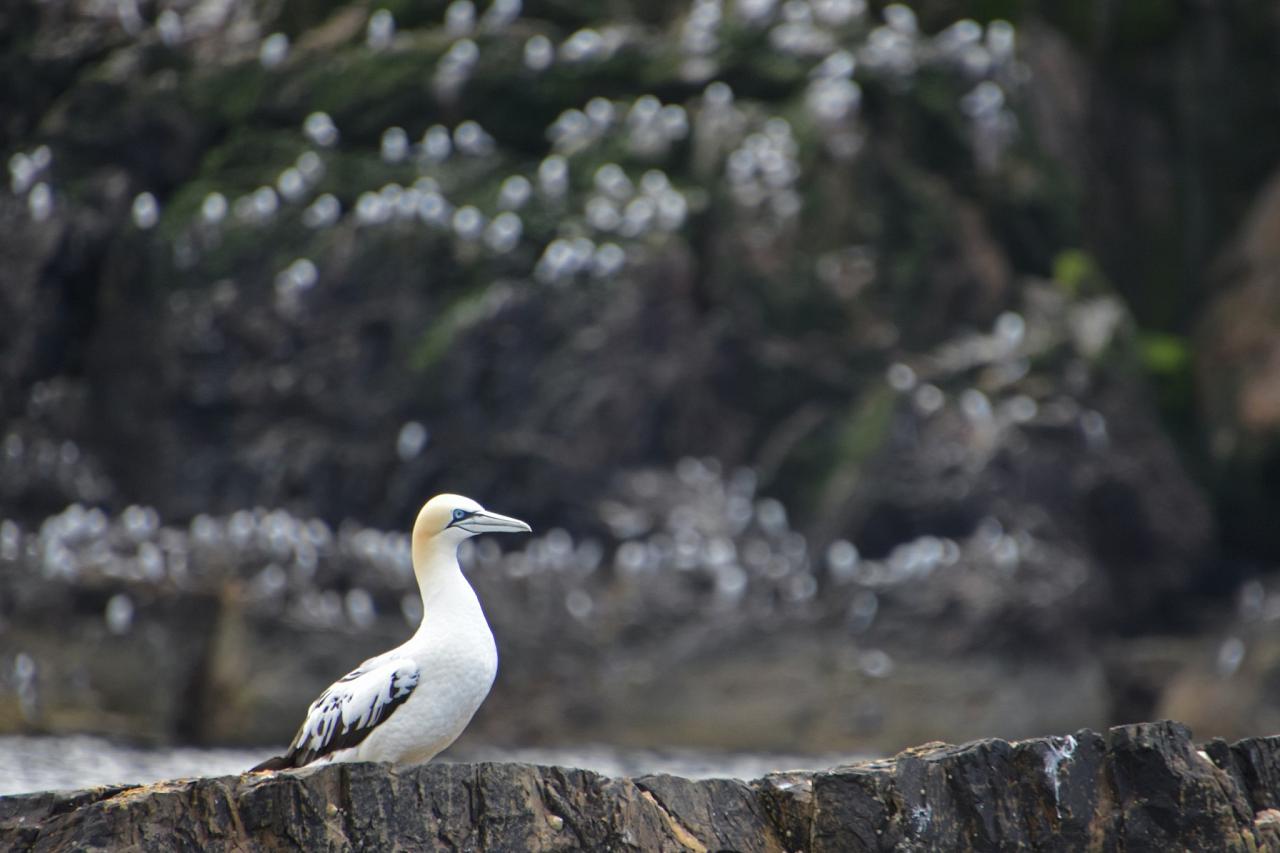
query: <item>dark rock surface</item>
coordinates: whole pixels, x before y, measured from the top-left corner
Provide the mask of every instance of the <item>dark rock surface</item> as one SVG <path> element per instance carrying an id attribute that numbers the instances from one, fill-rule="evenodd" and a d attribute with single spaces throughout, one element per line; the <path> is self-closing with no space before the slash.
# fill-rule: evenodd
<path id="1" fill-rule="evenodd" d="M 905 751 L 894 758 L 814 773 L 778 773 L 753 782 L 722 780 L 691 781 L 667 775 L 612 780 L 586 771 L 515 764 L 438 765 L 398 768 L 376 765 L 341 765 L 270 777 L 228 777 L 0 798 L 0 844 L 14 850 L 133 849 L 141 850 L 348 849 L 769 851 L 978 850 L 1257 851 L 1280 844 L 1280 738 L 1261 738 L 1196 746 L 1185 726 L 1165 722 L 1017 742 L 989 740 L 958 746 L 931 744 Z"/>

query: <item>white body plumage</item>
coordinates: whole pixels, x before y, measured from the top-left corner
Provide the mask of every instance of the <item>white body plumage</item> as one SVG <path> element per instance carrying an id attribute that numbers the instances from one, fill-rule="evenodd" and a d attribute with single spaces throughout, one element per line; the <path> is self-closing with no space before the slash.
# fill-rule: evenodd
<path id="1" fill-rule="evenodd" d="M 465 539 L 482 532 L 529 531 L 526 523 L 485 511 L 474 501 L 454 495 L 440 495 L 426 503 L 415 524 L 412 547 L 414 567 L 423 605 L 422 622 L 413 636 L 401 646 L 370 659 L 328 688 L 312 705 L 286 756 L 268 760 L 254 770 L 274 770 L 332 761 L 378 761 L 416 763 L 429 760 L 452 743 L 461 734 L 489 692 L 497 672 L 497 654 L 493 636 L 475 592 L 463 575 L 456 556 L 458 545 Z"/>
<path id="2" fill-rule="evenodd" d="M 493 636 L 474 592 L 453 559 L 453 567 L 437 570 L 444 577 L 433 591 L 434 598 L 429 608 L 424 600 L 424 621 L 411 639 L 401 646 L 361 665 L 362 670 L 373 664 L 367 687 L 352 683 L 354 694 L 386 690 L 386 669 L 408 661 L 416 665 L 419 684 L 410 693 L 402 706 L 373 728 L 357 746 L 332 752 L 318 761 L 383 761 L 413 764 L 429 760 L 452 743 L 461 734 L 490 691 L 497 671 L 497 653 Z M 351 704 L 354 709 L 368 708 L 374 699 L 355 695 Z"/>

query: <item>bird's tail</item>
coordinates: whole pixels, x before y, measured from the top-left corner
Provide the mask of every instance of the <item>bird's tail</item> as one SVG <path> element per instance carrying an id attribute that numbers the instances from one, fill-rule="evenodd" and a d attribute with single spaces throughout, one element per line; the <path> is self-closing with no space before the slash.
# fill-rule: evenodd
<path id="1" fill-rule="evenodd" d="M 250 773 L 268 771 L 276 771 L 285 769 L 295 766 L 284 756 L 274 756 L 260 763 L 249 770 Z"/>

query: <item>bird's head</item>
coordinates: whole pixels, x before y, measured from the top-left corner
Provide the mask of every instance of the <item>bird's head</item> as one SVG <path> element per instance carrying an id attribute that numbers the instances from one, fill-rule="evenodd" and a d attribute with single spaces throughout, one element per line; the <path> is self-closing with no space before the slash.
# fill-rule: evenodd
<path id="1" fill-rule="evenodd" d="M 415 551 L 438 544 L 456 546 L 466 539 L 482 533 L 495 532 L 531 532 L 530 526 L 524 522 L 514 518 L 487 511 L 478 502 L 462 496 L 450 494 L 441 494 L 430 499 L 422 508 L 416 520 L 413 531 L 413 546 Z"/>

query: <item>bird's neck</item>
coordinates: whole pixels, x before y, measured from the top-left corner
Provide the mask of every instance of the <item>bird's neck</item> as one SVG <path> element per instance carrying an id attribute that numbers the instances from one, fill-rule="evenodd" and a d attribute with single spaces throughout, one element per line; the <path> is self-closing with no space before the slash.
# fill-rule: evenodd
<path id="1" fill-rule="evenodd" d="M 423 612 L 422 621 L 417 631 L 418 635 L 450 626 L 460 621 L 474 620 L 477 616 L 484 618 L 474 591 L 463 575 L 457 559 L 457 546 L 452 544 L 436 545 L 432 543 L 415 556 L 415 572 L 422 600 Z"/>

